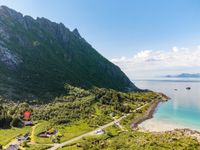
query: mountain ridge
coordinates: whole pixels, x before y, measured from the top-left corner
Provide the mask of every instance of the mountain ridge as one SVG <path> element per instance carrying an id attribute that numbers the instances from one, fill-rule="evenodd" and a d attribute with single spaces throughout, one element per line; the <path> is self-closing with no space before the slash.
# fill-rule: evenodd
<path id="1" fill-rule="evenodd" d="M 65 91 L 64 86 L 65 83 L 86 88 L 98 87 L 109 88 L 121 91 L 137 91 L 138 89 L 121 70 L 120 68 L 109 61 L 99 53 L 83 38 L 81 36 L 76 28 L 71 32 L 64 24 L 52 22 L 44 17 L 35 19 L 29 16 L 24 16 L 18 12 L 5 6 L 1 6 L 0 9 L 0 87 L 0 95 L 10 99 L 18 99 L 16 100 L 25 99 L 50 99 L 56 96 L 62 95 Z"/>

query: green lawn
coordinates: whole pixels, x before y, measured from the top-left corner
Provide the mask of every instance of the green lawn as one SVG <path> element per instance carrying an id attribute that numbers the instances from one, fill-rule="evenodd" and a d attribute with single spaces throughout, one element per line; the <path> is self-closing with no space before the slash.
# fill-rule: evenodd
<path id="1" fill-rule="evenodd" d="M 52 127 L 58 129 L 59 132 L 63 135 L 61 139 L 61 143 L 62 142 L 66 141 L 74 137 L 78 136 L 87 132 L 91 131 L 94 128 L 89 127 L 89 125 L 83 121 L 77 121 L 76 123 L 69 125 L 71 124 L 67 125 L 60 125 L 54 126 Z M 49 126 L 50 128 L 50 123 L 48 122 L 44 121 L 40 123 L 41 124 L 37 126 L 35 130 L 35 142 L 38 144 L 51 144 L 52 142 L 51 138 L 41 138 L 37 136 L 40 132 L 45 131 Z"/>
<path id="2" fill-rule="evenodd" d="M 109 136 L 114 136 L 112 137 L 117 136 L 122 132 L 120 128 L 119 128 L 114 125 L 113 126 L 107 127 L 105 130 L 106 134 Z"/>
<path id="3" fill-rule="evenodd" d="M 14 139 L 16 138 L 16 136 L 24 134 L 31 131 L 31 127 L 25 127 L 23 128 L 18 128 L 4 129 L 0 129 L 0 144 L 4 146 L 6 145 Z"/>
<path id="4" fill-rule="evenodd" d="M 81 139 L 77 140 L 67 145 L 63 146 L 64 147 L 57 149 L 60 150 L 83 150 L 81 149 L 83 148 L 76 146 L 80 144 L 77 143 L 81 143 L 83 140 L 84 139 Z"/>
<path id="5" fill-rule="evenodd" d="M 40 122 L 40 123 L 35 129 L 35 133 L 34 134 L 35 138 L 35 142 L 38 144 L 52 144 L 52 140 L 49 138 L 44 138 L 38 137 L 38 134 L 42 132 L 47 130 L 50 126 L 50 123 L 46 121 L 44 121 Z"/>
<path id="6" fill-rule="evenodd" d="M 49 148 L 50 148 L 50 146 L 44 145 L 29 145 L 28 147 L 24 147 L 25 149 L 26 150 L 45 150 Z"/>
<path id="7" fill-rule="evenodd" d="M 67 146 L 59 149 L 57 150 L 82 150 L 81 146 L 80 148 L 75 145 L 69 145 L 71 146 Z"/>
<path id="8" fill-rule="evenodd" d="M 79 121 L 77 122 L 72 125 L 64 126 L 65 125 L 61 126 L 58 126 L 59 133 L 60 131 L 63 135 L 62 139 L 61 137 L 61 142 L 63 142 L 75 137 L 81 135 L 90 131 L 94 129 L 90 127 L 89 126 L 89 125 L 83 121 Z"/>

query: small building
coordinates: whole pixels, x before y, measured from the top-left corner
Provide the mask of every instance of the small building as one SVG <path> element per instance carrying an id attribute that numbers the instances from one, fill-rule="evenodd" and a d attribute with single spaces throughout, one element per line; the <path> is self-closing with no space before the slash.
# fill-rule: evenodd
<path id="1" fill-rule="evenodd" d="M 53 135 L 46 133 L 48 132 L 41 132 L 38 136 L 40 137 L 47 138 L 52 136 Z"/>
<path id="2" fill-rule="evenodd" d="M 21 142 L 26 141 L 29 137 L 29 133 L 26 133 L 24 136 L 18 137 L 17 136 L 17 140 Z"/>
<path id="3" fill-rule="evenodd" d="M 41 137 L 48 138 L 52 136 L 56 136 L 58 132 L 58 130 L 52 129 L 49 130 L 44 132 L 42 132 L 37 136 Z"/>
<path id="4" fill-rule="evenodd" d="M 18 150 L 19 148 L 19 146 L 17 145 L 9 145 L 9 147 L 4 150 Z"/>
<path id="5" fill-rule="evenodd" d="M 33 122 L 31 121 L 22 121 L 23 125 L 26 126 L 32 126 L 33 124 Z"/>

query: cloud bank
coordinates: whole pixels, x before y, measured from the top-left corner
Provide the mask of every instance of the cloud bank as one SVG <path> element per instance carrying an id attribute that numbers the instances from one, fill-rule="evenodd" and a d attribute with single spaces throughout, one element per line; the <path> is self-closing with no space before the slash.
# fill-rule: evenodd
<path id="1" fill-rule="evenodd" d="M 195 73 L 200 72 L 200 46 L 195 47 L 197 48 L 192 49 L 186 48 L 182 48 L 174 47 L 170 50 L 166 51 L 158 50 L 143 50 L 134 55 L 130 58 L 124 57 L 112 59 L 111 61 L 120 67 L 131 79 L 138 78 L 148 78 L 165 75 L 170 74 L 175 74 L 184 72 Z"/>

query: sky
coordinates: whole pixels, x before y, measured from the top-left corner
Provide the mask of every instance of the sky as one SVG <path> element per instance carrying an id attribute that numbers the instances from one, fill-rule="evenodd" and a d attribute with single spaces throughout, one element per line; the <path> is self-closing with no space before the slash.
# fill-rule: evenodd
<path id="1" fill-rule="evenodd" d="M 197 59 L 200 58 L 200 0 L 116 0 L 54 0 L 0 0 L 0 5 L 5 5 L 18 11 L 25 15 L 29 15 L 35 18 L 38 17 L 44 17 L 59 23 L 61 22 L 72 31 L 76 27 L 82 36 L 99 52 L 108 59 L 119 66 L 131 79 L 154 77 L 169 74 L 176 74 L 184 72 L 188 72 L 193 73 L 200 72 L 200 61 Z"/>

